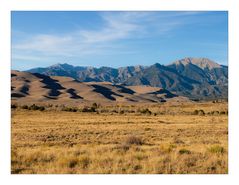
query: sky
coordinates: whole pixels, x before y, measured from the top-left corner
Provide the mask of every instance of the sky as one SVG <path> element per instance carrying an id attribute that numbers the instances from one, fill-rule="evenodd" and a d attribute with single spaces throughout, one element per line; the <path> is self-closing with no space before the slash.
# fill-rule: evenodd
<path id="1" fill-rule="evenodd" d="M 166 64 L 172 63 L 173 61 L 187 57 L 201 57 L 208 58 L 220 64 L 227 65 L 228 51 L 228 13 L 224 11 L 201 11 L 197 12 L 181 11 L 128 11 L 60 11 L 13 11 L 11 15 L 11 19 L 12 65 L 12 69 L 21 70 L 25 70 L 37 67 L 45 67 L 59 63 L 67 63 L 76 66 L 91 66 L 98 67 L 105 66 L 118 68 L 117 67 L 136 65 L 143 65 L 147 66 L 155 63 Z"/>

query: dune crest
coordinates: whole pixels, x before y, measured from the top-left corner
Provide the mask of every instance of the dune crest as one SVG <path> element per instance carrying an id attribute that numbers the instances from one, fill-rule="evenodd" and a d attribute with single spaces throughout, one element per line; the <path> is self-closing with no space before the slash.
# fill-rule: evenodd
<path id="1" fill-rule="evenodd" d="M 128 102 L 151 103 L 164 102 L 174 100 L 189 100 L 183 96 L 183 98 L 165 89 L 160 88 L 156 87 L 146 86 L 129 86 L 119 85 L 113 84 L 109 82 L 81 82 L 72 78 L 68 77 L 54 76 L 49 76 L 37 73 L 20 72 L 12 70 L 11 75 L 12 84 L 11 88 L 12 92 L 12 99 L 21 102 L 33 101 L 36 102 L 50 101 L 52 100 L 62 102 L 72 102 L 70 101 L 79 102 L 89 101 L 106 102 Z"/>

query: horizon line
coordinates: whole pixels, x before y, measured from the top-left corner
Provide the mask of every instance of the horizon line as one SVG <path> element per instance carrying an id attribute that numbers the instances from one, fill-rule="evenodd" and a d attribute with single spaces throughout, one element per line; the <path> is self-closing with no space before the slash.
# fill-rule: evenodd
<path id="1" fill-rule="evenodd" d="M 206 59 L 211 61 L 215 63 L 220 65 L 221 66 L 227 66 L 228 68 L 228 64 L 222 64 L 221 64 L 216 61 L 206 57 L 186 57 L 179 59 L 175 59 L 175 60 L 166 64 L 162 64 L 159 62 L 152 63 L 151 65 L 143 65 L 139 64 L 135 65 L 129 65 L 117 67 L 107 66 L 101 65 L 103 66 L 92 66 L 88 65 L 90 66 L 84 65 L 75 65 L 65 62 L 60 62 L 44 67 L 40 67 L 42 66 L 27 69 L 23 70 L 17 69 L 13 69 L 12 66 L 13 66 L 11 63 L 11 70 L 22 71 L 27 71 L 32 69 L 41 68 L 46 68 L 51 67 L 57 65 L 66 65 L 64 64 L 74 67 L 80 67 L 93 68 L 97 68 L 97 69 L 105 67 L 115 69 L 123 68 L 128 67 L 134 67 L 138 66 L 145 67 L 151 66 L 157 64 L 161 64 L 159 65 L 166 66 L 172 64 L 177 61 L 185 59 Z M 228 63 L 228 61 L 226 62 Z"/>

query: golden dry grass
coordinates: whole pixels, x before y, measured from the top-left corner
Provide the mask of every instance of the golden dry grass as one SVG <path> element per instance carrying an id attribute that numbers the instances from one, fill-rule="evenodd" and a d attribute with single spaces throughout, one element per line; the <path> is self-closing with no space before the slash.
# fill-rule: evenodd
<path id="1" fill-rule="evenodd" d="M 152 105 L 147 107 L 158 115 L 151 115 L 135 113 L 98 113 L 67 112 L 50 110 L 44 111 L 33 111 L 17 109 L 12 111 L 12 173 L 98 173 L 137 173 L 146 174 L 151 173 L 155 174 L 170 173 L 202 173 L 206 174 L 211 173 L 223 174 L 228 172 L 228 134 L 227 115 L 207 115 L 203 116 L 190 114 L 196 109 L 202 109 L 206 112 L 217 110 L 227 111 L 227 103 L 204 103 L 192 104 L 188 104 L 176 106 L 170 105 Z M 110 106 L 104 109 L 116 109 L 116 107 Z M 135 107 L 129 106 L 129 109 L 137 109 L 140 107 Z"/>

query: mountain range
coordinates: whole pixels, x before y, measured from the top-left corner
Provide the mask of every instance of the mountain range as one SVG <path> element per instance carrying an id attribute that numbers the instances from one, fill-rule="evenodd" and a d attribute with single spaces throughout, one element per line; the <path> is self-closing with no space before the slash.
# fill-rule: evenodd
<path id="1" fill-rule="evenodd" d="M 59 76 L 70 77 L 81 82 L 109 82 L 116 85 L 129 86 L 150 86 L 165 89 L 180 96 L 185 96 L 191 99 L 210 99 L 227 98 L 228 92 L 228 67 L 217 63 L 207 58 L 185 58 L 166 65 L 162 65 L 158 63 L 148 66 L 130 66 L 117 68 L 105 67 L 96 68 L 94 67 L 73 66 L 68 64 L 58 64 L 44 68 L 36 68 L 28 70 L 26 72 L 43 74 L 49 76 Z"/>

